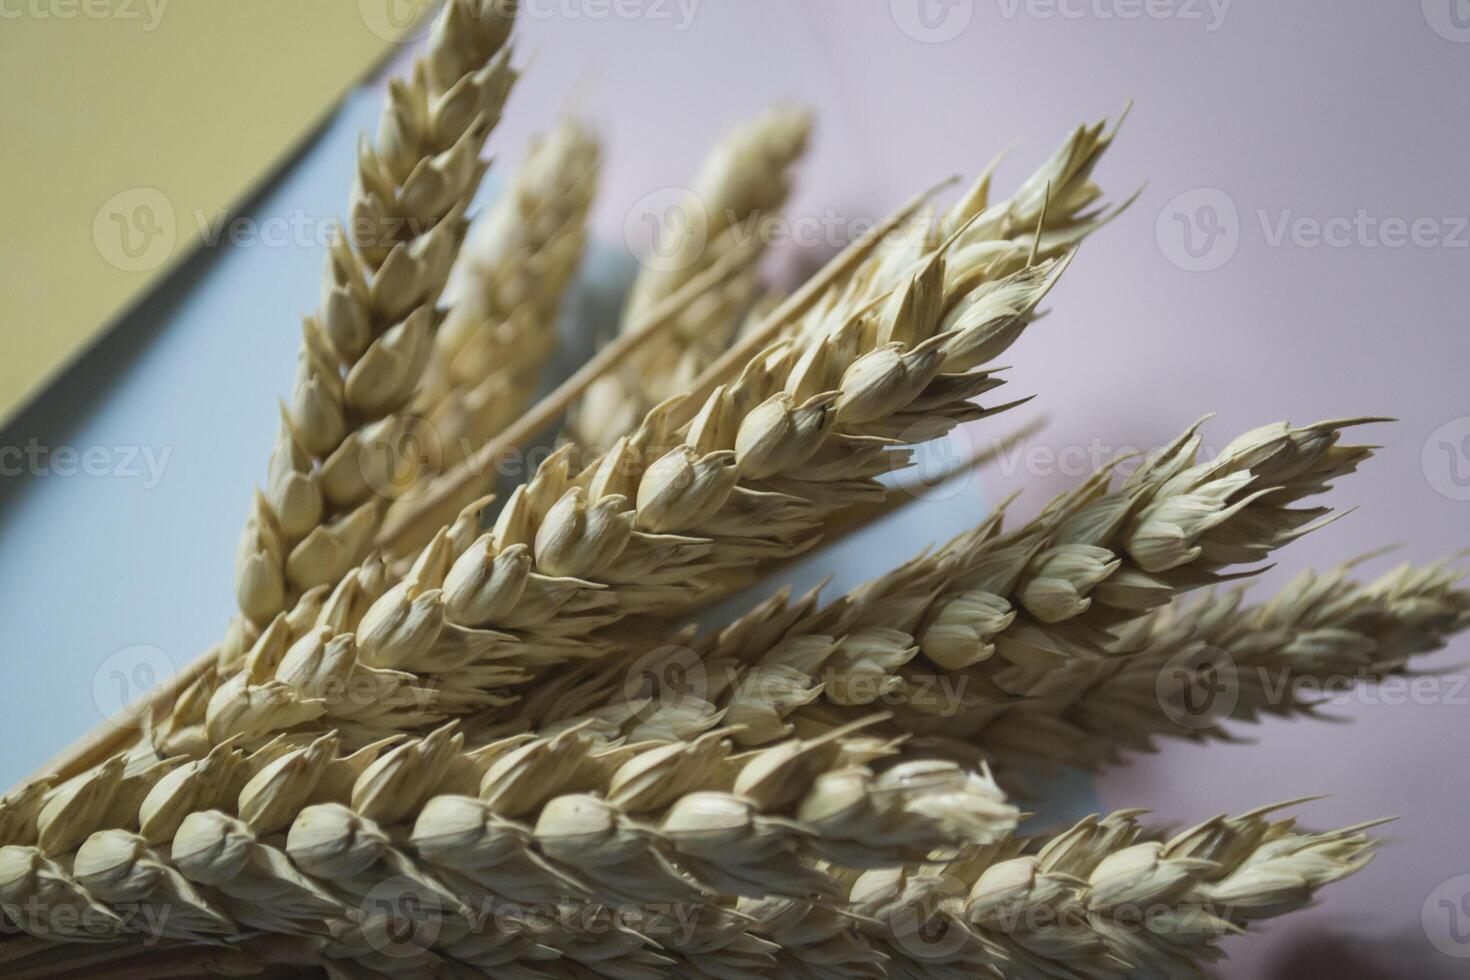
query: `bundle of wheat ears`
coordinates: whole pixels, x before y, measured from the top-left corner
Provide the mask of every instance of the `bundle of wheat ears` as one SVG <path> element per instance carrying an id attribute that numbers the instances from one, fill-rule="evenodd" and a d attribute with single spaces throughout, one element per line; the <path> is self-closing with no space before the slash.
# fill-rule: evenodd
<path id="1" fill-rule="evenodd" d="M 704 608 L 913 498 L 892 481 L 916 447 L 1020 403 L 994 400 L 996 358 L 1020 338 L 1083 241 L 1114 214 L 1091 177 L 1117 128 L 1083 125 L 1011 197 L 993 201 L 988 171 L 942 210 L 921 194 L 784 298 L 764 288 L 758 266 L 808 138 L 808 116 L 783 106 L 734 129 L 691 182 L 697 226 L 636 278 L 616 337 L 542 402 L 531 402 L 554 347 L 559 308 L 582 254 L 601 155 L 594 135 L 574 120 L 555 124 L 471 229 L 466 212 L 488 167 L 481 154 L 513 86 L 510 12 L 497 0 L 451 0 L 408 77 L 393 81 L 376 138 L 362 146 L 344 234 L 330 252 L 320 307 L 306 319 L 297 376 L 236 556 L 238 615 L 207 655 L 153 696 L 132 724 L 109 724 L 0 801 L 0 962 L 7 977 L 227 975 L 546 978 L 1195 977 L 1250 923 L 1295 910 L 1370 860 L 1370 825 L 1315 832 L 1262 808 L 1164 835 L 1134 809 L 1028 835 L 1020 808 L 1031 774 L 1066 767 L 1096 771 L 1165 737 L 1214 738 L 1265 712 L 1312 712 L 1309 680 L 1401 674 L 1470 623 L 1470 597 L 1446 563 L 1355 583 L 1350 568 L 1300 578 L 1259 608 L 1208 587 L 1253 574 L 1272 553 L 1327 521 L 1315 497 L 1371 455 L 1343 433 L 1372 419 L 1264 425 L 1203 460 L 1198 425 L 1124 475 L 1105 470 L 1010 529 L 1003 513 L 834 601 L 776 590 L 720 629 L 690 625 Z M 494 503 L 501 466 L 558 418 L 565 422 L 554 453 Z M 1235 681 L 1225 709 L 1200 715 L 1190 684 L 1229 669 Z"/>

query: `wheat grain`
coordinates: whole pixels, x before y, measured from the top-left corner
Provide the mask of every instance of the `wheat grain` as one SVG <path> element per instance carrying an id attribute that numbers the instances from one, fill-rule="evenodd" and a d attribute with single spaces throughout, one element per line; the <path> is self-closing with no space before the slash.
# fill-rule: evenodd
<path id="1" fill-rule="evenodd" d="M 292 678 L 300 703 L 290 704 L 284 679 L 268 677 L 283 656 L 279 649 L 253 649 L 251 670 L 237 675 L 211 699 L 204 725 L 211 742 L 233 735 L 258 736 L 303 724 L 368 723 L 364 738 L 396 730 L 396 721 L 373 728 L 355 703 L 314 697 L 321 684 L 341 685 L 353 677 L 407 691 L 425 725 L 441 718 L 427 707 L 496 704 L 495 689 L 564 659 L 608 654 L 591 633 L 635 612 L 694 605 L 736 585 L 756 563 L 795 554 L 815 542 L 823 518 L 848 504 L 882 495 L 875 478 L 903 461 L 897 446 L 941 434 L 949 426 L 987 413 L 968 401 L 999 381 L 978 367 L 1011 344 L 1066 263 L 1046 258 L 992 281 L 983 267 L 962 276 L 947 273 L 948 251 L 969 248 L 971 216 L 944 245 L 925 257 L 906 283 L 863 315 L 840 322 L 831 336 L 778 341 L 752 363 L 739 383 L 716 390 L 682 436 L 667 430 L 667 413 L 654 411 L 638 432 L 574 478 L 568 446 L 511 496 L 493 531 L 461 555 L 442 532 L 420 555 L 414 574 L 379 597 L 362 619 L 367 648 L 332 658 L 302 654 L 291 665 L 318 664 L 326 671 Z M 402 671 L 433 679 L 417 686 Z M 973 193 L 959 206 L 979 206 Z"/>
<path id="2" fill-rule="evenodd" d="M 123 976 L 322 965 L 330 977 L 864 977 L 1200 977 L 1223 935 L 1295 908 L 1367 863 L 1374 846 L 1362 827 L 1314 835 L 1261 811 L 1209 821 L 1166 841 L 1146 834 L 1131 810 L 1030 840 L 987 765 L 1098 764 L 1172 730 L 1156 680 L 1181 655 L 1214 648 L 1240 671 L 1280 670 L 1288 679 L 1396 673 L 1470 623 L 1470 597 L 1443 563 L 1354 586 L 1343 572 L 1302 578 L 1261 609 L 1241 611 L 1238 593 L 1179 604 L 1182 593 L 1229 579 L 1322 522 L 1326 509 L 1299 506 L 1369 455 L 1338 440 L 1349 421 L 1255 429 L 1201 464 L 1196 426 L 1115 489 L 1104 471 L 1013 533 L 1000 517 L 826 607 L 782 593 L 705 639 L 668 624 L 818 543 L 838 515 L 880 505 L 909 448 L 1006 407 L 975 403 L 1001 383 L 992 362 L 1019 337 L 1085 237 L 1112 216 L 1090 176 L 1116 130 L 1084 125 L 1010 199 L 990 205 L 990 170 L 942 214 L 915 202 L 732 341 L 759 283 L 754 269 L 808 132 L 805 114 L 778 109 L 722 142 L 694 187 L 705 217 L 667 272 L 645 271 L 633 288 L 620 337 L 549 399 L 520 415 L 549 344 L 558 302 L 581 252 L 598 159 L 595 144 L 570 122 L 537 147 L 462 262 L 442 328 L 438 305 L 465 232 L 464 212 L 486 168 L 479 155 L 509 91 L 510 6 L 494 0 L 450 0 L 408 82 L 394 83 L 376 145 L 362 147 L 348 233 L 334 247 L 264 491 L 257 493 L 238 556 L 238 616 L 213 660 L 147 717 L 145 739 L 74 775 L 40 778 L 0 801 L 0 907 L 22 936 L 0 943 L 0 961 L 17 978 L 80 970 Z M 486 534 L 483 460 L 494 461 L 626 356 L 625 368 L 592 387 L 572 426 L 595 450 L 569 442 L 512 494 Z M 1252 675 L 1241 681 L 1236 717 L 1312 708 L 1294 692 L 1283 701 Z M 393 480 L 413 435 L 449 440 L 405 488 Z M 914 689 L 933 677 L 959 682 L 952 704 L 923 704 Z M 705 675 L 687 691 L 669 662 Z"/>

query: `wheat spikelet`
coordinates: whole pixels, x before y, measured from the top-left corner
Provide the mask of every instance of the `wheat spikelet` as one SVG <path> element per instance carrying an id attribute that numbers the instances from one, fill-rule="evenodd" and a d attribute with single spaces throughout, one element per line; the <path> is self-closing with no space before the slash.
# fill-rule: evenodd
<path id="1" fill-rule="evenodd" d="M 507 187 L 484 216 L 473 225 L 443 294 L 447 310 L 413 406 L 424 419 L 427 457 L 423 470 L 413 474 L 385 519 L 391 521 L 404 502 L 432 492 L 436 475 L 453 467 L 523 412 L 556 345 L 556 323 L 563 295 L 579 263 L 586 240 L 586 218 L 594 196 L 600 164 L 598 143 L 582 124 L 567 118 L 536 142 Z M 493 486 L 484 478 L 448 497 L 442 505 L 451 516 Z M 427 541 L 410 538 L 398 545 L 403 552 L 416 553 Z"/>
<path id="2" fill-rule="evenodd" d="M 666 211 L 659 245 L 669 251 L 644 264 L 632 286 L 619 324 L 622 331 L 633 330 L 652 309 L 732 250 L 763 251 L 771 235 L 764 229 L 778 218 L 790 192 L 790 170 L 804 153 L 811 124 L 807 111 L 781 105 L 735 127 L 713 147 L 684 197 Z M 596 381 L 570 415 L 565 436 L 571 441 L 588 447 L 606 447 L 631 432 L 655 405 L 684 391 L 728 343 L 760 286 L 753 266 L 686 309 L 675 326 L 612 373 Z M 674 219 L 689 226 L 669 227 Z"/>
<path id="3" fill-rule="evenodd" d="M 486 169 L 479 156 L 514 80 L 505 43 L 512 25 L 508 7 L 495 1 L 455 0 L 438 16 L 426 53 L 416 61 L 411 78 L 393 82 L 375 146 L 362 142 L 347 231 L 331 248 L 319 312 L 307 319 L 297 378 L 273 455 L 266 489 L 257 496 L 237 553 L 237 596 L 243 619 L 233 630 L 225 655 L 237 652 L 301 593 L 334 583 L 368 553 L 385 504 L 374 488 L 388 485 L 393 460 L 377 460 L 388 470 L 375 473 L 367 447 L 395 447 L 405 423 L 397 413 L 408 405 L 429 355 L 436 318 L 434 308 L 464 235 L 464 212 Z"/>

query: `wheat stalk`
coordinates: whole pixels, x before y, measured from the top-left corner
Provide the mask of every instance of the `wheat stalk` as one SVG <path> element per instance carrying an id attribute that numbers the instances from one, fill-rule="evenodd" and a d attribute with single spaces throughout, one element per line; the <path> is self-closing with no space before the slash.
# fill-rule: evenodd
<path id="1" fill-rule="evenodd" d="M 983 370 L 969 371 L 1018 333 L 1063 266 L 1053 260 L 1009 276 L 963 312 L 955 329 L 942 329 L 944 305 L 931 302 L 919 307 L 902 295 L 890 306 L 895 318 L 855 322 L 804 352 L 786 342 L 772 346 L 735 385 L 718 389 L 683 434 L 669 433 L 658 413 L 594 465 L 574 474 L 567 446 L 512 494 L 491 531 L 455 560 L 446 530 L 420 556 L 413 575 L 391 588 L 368 609 L 353 639 L 354 655 L 337 658 L 314 675 L 295 674 L 290 684 L 305 698 L 359 664 L 369 669 L 433 675 L 435 687 L 452 700 L 494 699 L 493 689 L 570 658 L 602 656 L 613 650 L 592 634 L 631 614 L 693 607 L 735 584 L 761 561 L 795 554 L 816 542 L 824 516 L 883 492 L 875 478 L 905 462 L 897 448 L 987 413 L 968 400 L 999 382 Z M 213 738 L 271 729 L 244 707 L 255 695 L 232 688 L 217 693 L 209 727 Z M 936 262 L 912 291 L 928 290 L 943 270 Z M 288 728 L 307 720 L 294 712 L 281 718 Z M 294 668 L 308 657 L 286 657 Z"/>
<path id="2" fill-rule="evenodd" d="M 735 386 L 715 390 L 684 433 L 686 439 L 645 471 L 645 459 L 665 450 L 671 425 L 659 411 L 574 479 L 568 452 L 547 462 L 530 484 L 513 494 L 492 533 L 459 560 L 443 580 L 448 624 L 519 630 L 520 645 L 506 654 L 533 669 L 569 657 L 597 654 L 568 641 L 564 614 L 542 652 L 529 650 L 525 610 L 497 623 L 492 616 L 507 599 L 504 575 L 536 584 L 536 572 L 612 586 L 619 608 L 608 613 L 608 595 L 583 594 L 592 629 L 641 609 L 632 582 L 646 583 L 642 609 L 707 600 L 712 589 L 727 590 L 740 581 L 729 573 L 742 564 L 788 556 L 806 545 L 781 523 L 809 523 L 852 503 L 876 497 L 871 479 L 886 468 L 884 440 L 925 439 L 978 412 L 964 402 L 993 381 L 970 368 L 1008 346 L 1049 284 L 1046 270 L 1064 268 L 1060 255 L 1111 215 L 1086 210 L 1100 195 L 1089 174 L 1112 138 L 1100 125 L 1080 128 L 1011 201 L 987 211 L 989 176 L 984 176 L 937 224 L 918 235 L 889 236 L 862 265 L 786 328 L 787 340 L 755 356 Z M 481 680 L 439 671 L 434 685 L 459 702 L 472 697 Z M 391 619 L 405 623 L 415 595 L 429 594 L 441 583 L 430 580 L 402 586 Z M 425 672 L 421 652 L 377 659 L 376 665 Z M 936 341 L 950 333 L 916 376 L 917 340 Z M 805 500 L 813 516 L 777 509 L 778 495 Z M 740 541 L 727 531 L 746 525 L 761 527 L 768 539 Z M 835 502 L 812 499 L 819 482 L 844 492 Z M 531 608 L 556 602 L 566 612 L 583 612 L 568 597 L 548 597 Z M 680 494 L 675 513 L 658 514 L 661 495 Z M 844 365 L 862 390 L 843 395 Z M 644 505 L 629 514 L 617 490 Z M 1035 219 L 1030 239 L 1019 238 L 1021 222 Z M 821 431 L 835 413 L 837 439 Z M 841 328 L 824 336 L 814 325 L 824 322 Z M 916 400 L 904 388 L 934 387 Z M 781 478 L 793 462 L 799 466 L 795 481 Z M 718 570 L 724 583 L 700 581 Z M 1057 187 L 1057 207 L 1046 195 Z"/>
<path id="3" fill-rule="evenodd" d="M 644 264 L 630 289 L 619 327 L 623 333 L 637 328 L 647 312 L 727 254 L 738 250 L 760 255 L 771 237 L 766 229 L 778 218 L 790 192 L 789 171 L 805 151 L 811 120 L 806 110 L 781 106 L 732 128 L 711 150 L 684 197 L 668 209 L 663 217 L 660 246 L 672 245 L 668 253 Z M 565 432 L 569 441 L 590 447 L 607 447 L 631 432 L 656 404 L 683 392 L 729 342 L 760 286 L 753 263 L 744 274 L 720 286 L 686 309 L 676 325 L 613 372 L 599 379 L 573 409 Z M 689 224 L 672 227 L 675 220 Z"/>
<path id="4" fill-rule="evenodd" d="M 285 410 L 265 490 L 257 495 L 237 553 L 237 597 L 242 616 L 225 648 L 226 662 L 302 592 L 334 583 L 367 554 L 381 519 L 384 500 L 374 488 L 388 485 L 394 461 L 381 458 L 382 473 L 369 464 L 371 447 L 396 447 L 406 423 L 399 413 L 411 401 L 434 340 L 435 306 L 464 235 L 464 213 L 487 167 L 479 157 L 514 80 L 506 44 L 514 11 L 493 0 L 453 0 L 436 19 L 426 53 L 416 60 L 410 79 L 394 81 L 379 127 L 377 145 L 361 144 L 347 230 L 331 247 L 319 311 L 307 319 L 295 388 Z"/>

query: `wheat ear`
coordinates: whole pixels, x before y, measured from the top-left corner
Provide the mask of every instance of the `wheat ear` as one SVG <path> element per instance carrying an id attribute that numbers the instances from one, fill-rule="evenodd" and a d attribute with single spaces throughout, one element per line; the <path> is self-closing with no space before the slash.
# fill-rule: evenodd
<path id="1" fill-rule="evenodd" d="M 1248 432 L 1210 462 L 1197 463 L 1200 439 L 1193 427 L 1123 485 L 1110 491 L 1106 472 L 1054 501 L 1037 519 L 1008 535 L 1001 532 L 1002 511 L 932 555 L 923 555 L 819 610 L 815 590 L 794 604 L 781 592 L 716 635 L 697 640 L 684 636 L 642 640 L 615 662 L 557 680 L 489 722 L 506 729 L 576 723 L 584 712 L 628 735 L 680 737 L 717 723 L 742 725 L 740 736 L 750 746 L 790 734 L 794 725 L 841 725 L 848 713 L 890 704 L 896 730 L 974 743 L 986 726 L 1021 699 L 1032 699 L 1065 668 L 1111 663 L 1115 631 L 1180 593 L 1221 579 L 1233 562 L 1256 562 L 1309 529 L 1326 511 L 1290 507 L 1356 466 L 1368 450 L 1339 444 L 1340 422 L 1294 429 L 1283 423 Z M 690 691 L 686 674 L 697 664 L 705 690 Z M 946 698 L 932 697 L 935 678 L 945 681 Z M 649 674 L 649 684 L 628 674 L 633 664 Z M 663 661 L 648 651 L 663 642 L 669 651 Z"/>
<path id="2" fill-rule="evenodd" d="M 1030 692 L 1031 698 L 1002 715 L 980 734 L 984 754 L 998 763 L 1043 768 L 1060 764 L 1092 769 L 1116 761 L 1125 752 L 1150 751 L 1155 737 L 1226 738 L 1223 721 L 1252 720 L 1262 714 L 1312 714 L 1318 700 L 1407 671 L 1414 658 L 1443 648 L 1451 636 L 1470 627 L 1470 593 L 1458 585 L 1463 574 L 1442 562 L 1420 567 L 1404 565 L 1367 584 L 1352 582 L 1347 564 L 1324 575 L 1303 572 L 1267 604 L 1243 610 L 1241 591 L 1210 595 L 1190 604 L 1170 607 L 1129 626 L 1119 643 L 1119 655 L 1056 672 Z M 1194 687 L 1214 689 L 1203 708 L 1184 701 Z"/>
<path id="3" fill-rule="evenodd" d="M 771 236 L 767 230 L 779 217 L 791 190 L 790 171 L 805 151 L 811 123 L 808 111 L 781 105 L 735 127 L 712 148 L 684 198 L 666 210 L 661 235 L 671 241 L 670 252 L 644 264 L 633 283 L 621 317 L 620 331 L 636 329 L 647 313 L 725 255 L 736 250 L 763 252 Z M 728 344 L 759 289 L 759 277 L 753 265 L 741 275 L 711 291 L 685 310 L 673 328 L 592 386 L 570 416 L 565 437 L 583 446 L 606 447 L 631 432 L 655 405 L 682 392 Z M 668 227 L 674 217 L 690 226 Z"/>
<path id="4" fill-rule="evenodd" d="M 420 740 L 376 745 L 343 757 L 332 735 L 299 746 L 280 741 L 252 754 L 227 745 L 192 763 L 130 764 L 122 759 L 49 792 L 45 800 L 7 801 L 0 814 L 9 819 L 22 805 L 38 812 L 33 836 L 24 833 L 28 819 L 6 823 L 22 832 L 0 849 L 0 900 L 6 907 L 97 908 L 93 938 L 119 940 L 161 921 L 165 938 L 238 937 L 251 930 L 324 937 L 326 950 L 351 956 L 389 925 L 370 900 L 387 883 L 409 889 L 446 919 L 437 942 L 481 944 L 474 912 L 495 903 L 641 905 L 668 903 L 719 904 L 718 895 L 837 897 L 836 883 L 815 861 L 862 869 L 922 860 L 936 850 L 989 842 L 1012 828 L 1017 815 L 987 777 L 943 762 L 904 762 L 878 775 L 867 764 L 892 753 L 887 744 L 846 732 L 740 755 L 719 733 L 686 745 L 612 746 L 580 731 L 545 739 L 516 737 L 467 748 L 463 737 L 447 727 Z"/>
<path id="5" fill-rule="evenodd" d="M 1361 826 L 1322 833 L 1300 831 L 1292 820 L 1272 820 L 1273 806 L 1232 818 L 1220 816 L 1161 841 L 1140 828 L 1137 810 L 1089 818 L 1058 835 L 1033 839 L 1017 838 L 977 850 L 956 860 L 911 870 L 867 871 L 853 882 L 849 900 L 870 940 L 890 958 L 888 976 L 951 978 L 963 976 L 1117 978 L 1148 980 L 1205 980 L 1204 965 L 1220 958 L 1219 941 L 1256 923 L 1306 906 L 1318 891 L 1367 865 L 1377 844 Z"/>
<path id="6" fill-rule="evenodd" d="M 237 629 L 236 653 L 302 592 L 333 584 L 369 551 L 386 503 L 377 488 L 389 486 L 394 461 L 370 450 L 396 447 L 407 422 L 400 414 L 412 398 L 433 344 L 435 306 L 463 238 L 465 211 L 488 165 L 479 158 L 515 78 L 506 44 L 514 13 L 497 0 L 454 0 L 438 15 L 425 54 L 416 60 L 410 78 L 393 82 L 374 145 L 361 143 L 347 231 L 331 247 L 319 312 L 307 319 L 295 388 L 286 407 L 265 490 L 258 494 L 237 553 L 237 597 L 244 620 Z"/>

